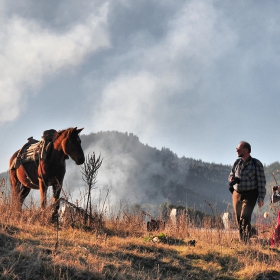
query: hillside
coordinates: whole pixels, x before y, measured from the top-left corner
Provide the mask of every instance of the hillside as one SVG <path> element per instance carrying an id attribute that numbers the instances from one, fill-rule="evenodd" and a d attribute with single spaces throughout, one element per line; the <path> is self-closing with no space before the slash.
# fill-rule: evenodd
<path id="1" fill-rule="evenodd" d="M 279 249 L 268 247 L 267 239 L 271 234 L 254 239 L 247 245 L 238 242 L 238 231 L 223 231 L 219 223 L 215 223 L 215 229 L 210 229 L 205 219 L 203 228 L 193 227 L 193 224 L 182 220 L 178 229 L 169 221 L 161 232 L 148 233 L 142 219 L 141 212 L 137 214 L 133 209 L 119 210 L 118 218 L 107 212 L 102 214 L 103 220 L 103 227 L 93 224 L 91 229 L 84 230 L 80 223 L 81 219 L 76 219 L 76 226 L 60 223 L 58 228 L 48 223 L 46 218 L 51 214 L 47 211 L 42 212 L 38 209 L 23 210 L 20 214 L 14 211 L 14 205 L 8 202 L 0 201 L 0 219 L 0 279 L 34 280 L 39 279 L 73 279 L 77 280 L 96 279 L 113 279 L 117 280 L 136 279 L 167 279 L 171 280 L 196 279 L 279 279 L 280 275 L 279 262 Z"/>
<path id="2" fill-rule="evenodd" d="M 98 155 L 100 153 L 103 159 L 103 164 L 98 177 L 98 181 L 101 185 L 109 184 L 117 191 L 121 199 L 129 199 L 140 204 L 159 204 L 164 202 L 168 202 L 177 205 L 187 205 L 188 207 L 201 208 L 207 212 L 211 210 L 205 200 L 210 203 L 221 211 L 225 209 L 230 198 L 227 189 L 227 178 L 229 171 L 229 166 L 206 163 L 199 160 L 184 157 L 180 158 L 167 148 L 157 149 L 144 144 L 139 141 L 138 137 L 132 134 L 110 131 L 112 132 L 103 132 L 93 133 L 89 135 L 82 135 L 81 139 L 86 154 L 94 152 Z M 113 196 L 117 199 L 113 190 Z"/>
<path id="3" fill-rule="evenodd" d="M 110 189 L 110 204 L 119 204 L 120 202 L 128 201 L 132 204 L 149 205 L 158 205 L 166 202 L 176 205 L 181 205 L 211 213 L 213 209 L 218 212 L 226 210 L 231 202 L 231 196 L 227 188 L 227 179 L 231 166 L 212 163 L 207 163 L 200 160 L 184 157 L 180 158 L 169 149 L 164 147 L 160 150 L 149 146 L 140 142 L 137 136 L 130 133 L 123 133 L 115 131 L 92 133 L 88 135 L 81 135 L 82 145 L 86 156 L 94 152 L 98 157 L 99 153 L 103 159 L 103 163 L 99 171 L 96 194 L 96 200 L 100 199 L 100 192 L 105 189 Z M 72 160 L 68 160 L 64 188 L 70 192 L 72 198 L 75 199 L 83 191 L 84 185 L 81 174 L 81 167 L 75 165 Z M 274 182 L 271 172 L 276 173 L 276 180 L 279 176 L 276 170 L 280 170 L 280 164 L 277 162 L 265 167 L 268 190 Z M 7 174 L 2 172 L 1 177 L 7 178 Z M 266 209 L 268 206 L 269 198 L 266 202 Z M 267 192 L 269 197 L 270 191 Z"/>

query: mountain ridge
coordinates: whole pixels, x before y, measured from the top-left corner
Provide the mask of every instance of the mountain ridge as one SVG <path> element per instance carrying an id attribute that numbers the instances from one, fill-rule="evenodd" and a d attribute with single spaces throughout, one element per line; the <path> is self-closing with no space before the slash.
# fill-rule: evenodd
<path id="1" fill-rule="evenodd" d="M 116 157 L 124 157 L 125 162 L 128 155 L 135 167 L 133 175 L 128 174 L 127 182 L 134 182 L 138 187 L 143 189 L 146 195 L 146 200 L 143 196 L 139 203 L 146 203 L 150 201 L 157 203 L 163 202 L 167 200 L 173 204 L 184 204 L 190 207 L 204 207 L 209 208 L 207 201 L 220 210 L 226 209 L 229 203 L 230 199 L 227 189 L 227 177 L 231 166 L 218 164 L 208 163 L 190 158 L 182 157 L 180 158 L 168 148 L 162 147 L 161 150 L 149 146 L 140 142 L 139 138 L 131 133 L 114 131 L 104 131 L 81 136 L 84 150 L 87 152 L 91 150 L 98 154 L 104 155 L 104 165 L 108 168 L 109 164 L 105 162 L 112 157 L 118 167 L 120 161 L 116 160 Z M 121 167 L 126 169 L 126 165 Z M 136 176 L 138 180 L 133 180 Z"/>

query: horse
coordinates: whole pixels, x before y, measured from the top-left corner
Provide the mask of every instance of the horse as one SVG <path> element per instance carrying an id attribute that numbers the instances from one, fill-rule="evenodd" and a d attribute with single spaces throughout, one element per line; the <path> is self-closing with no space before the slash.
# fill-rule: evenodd
<path id="1" fill-rule="evenodd" d="M 20 210 L 24 201 L 31 189 L 40 189 L 40 208 L 45 210 L 47 201 L 47 192 L 48 186 L 52 186 L 53 192 L 52 204 L 54 210 L 52 214 L 52 222 L 57 217 L 59 206 L 59 197 L 61 192 L 63 180 L 66 172 L 66 165 L 65 161 L 70 157 L 78 165 L 84 164 L 85 158 L 81 144 L 79 134 L 84 128 L 78 129 L 75 127 L 57 131 L 53 130 L 47 149 L 44 156 L 42 156 L 43 152 L 41 149 L 38 157 L 31 161 L 30 160 L 25 162 L 21 159 L 22 149 L 16 151 L 10 159 L 10 168 L 9 170 L 12 193 L 12 199 Z M 40 142 L 31 137 L 27 139 L 32 142 L 35 146 L 40 144 Z M 20 160 L 19 164 L 17 160 Z"/>

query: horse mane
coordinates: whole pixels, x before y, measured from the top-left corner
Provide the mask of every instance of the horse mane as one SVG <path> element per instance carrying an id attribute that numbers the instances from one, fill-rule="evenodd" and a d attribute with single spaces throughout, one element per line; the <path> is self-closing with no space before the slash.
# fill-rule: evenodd
<path id="1" fill-rule="evenodd" d="M 53 142 L 58 139 L 61 135 L 70 130 L 74 128 L 71 127 L 69 128 L 60 130 L 55 133 L 53 138 Z"/>

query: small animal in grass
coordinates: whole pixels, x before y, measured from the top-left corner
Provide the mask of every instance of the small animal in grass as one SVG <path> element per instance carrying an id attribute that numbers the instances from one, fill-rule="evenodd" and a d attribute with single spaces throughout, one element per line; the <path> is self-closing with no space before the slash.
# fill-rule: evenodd
<path id="1" fill-rule="evenodd" d="M 159 237 L 157 236 L 156 236 L 152 238 L 152 242 L 157 243 L 161 242 L 160 241 Z"/>
<path id="2" fill-rule="evenodd" d="M 165 222 L 164 222 L 160 220 L 155 220 L 151 219 L 151 221 L 147 222 L 147 230 L 148 232 L 157 231 L 165 228 Z"/>
<path id="3" fill-rule="evenodd" d="M 189 240 L 187 243 L 188 246 L 192 246 L 195 247 L 197 242 L 196 240 Z"/>

